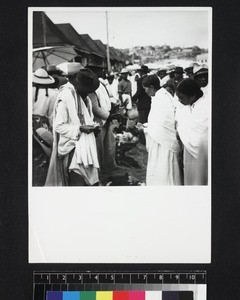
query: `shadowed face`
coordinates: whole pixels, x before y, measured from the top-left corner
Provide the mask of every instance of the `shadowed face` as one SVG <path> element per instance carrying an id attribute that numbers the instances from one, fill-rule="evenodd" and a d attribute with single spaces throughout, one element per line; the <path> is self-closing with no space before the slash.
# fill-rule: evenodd
<path id="1" fill-rule="evenodd" d="M 175 72 L 174 74 L 174 78 L 177 80 L 179 80 L 183 78 L 183 73 L 179 72 Z"/>
<path id="2" fill-rule="evenodd" d="M 157 91 L 157 90 L 151 85 L 148 87 L 143 86 L 144 89 L 147 95 L 151 97 L 155 96 L 155 95 Z"/>
<path id="3" fill-rule="evenodd" d="M 121 76 L 123 79 L 127 79 L 128 75 L 128 73 L 122 73 Z"/>
<path id="4" fill-rule="evenodd" d="M 113 76 L 109 76 L 107 79 L 109 83 L 109 84 L 113 84 L 112 83 L 114 79 L 114 74 Z"/>
<path id="5" fill-rule="evenodd" d="M 208 83 L 208 74 L 206 73 L 207 74 L 202 74 L 194 77 L 194 80 L 198 83 L 200 87 L 206 87 Z"/>
<path id="6" fill-rule="evenodd" d="M 161 79 L 165 77 L 166 75 L 166 71 L 164 70 L 160 70 L 162 71 L 158 71 L 157 75 L 158 73 L 158 75 Z"/>
<path id="7" fill-rule="evenodd" d="M 177 97 L 178 95 L 179 100 L 182 104 L 186 106 L 187 105 L 192 105 L 197 99 L 198 98 L 194 95 L 195 96 L 189 96 L 182 93 L 178 91 L 176 93 Z"/>

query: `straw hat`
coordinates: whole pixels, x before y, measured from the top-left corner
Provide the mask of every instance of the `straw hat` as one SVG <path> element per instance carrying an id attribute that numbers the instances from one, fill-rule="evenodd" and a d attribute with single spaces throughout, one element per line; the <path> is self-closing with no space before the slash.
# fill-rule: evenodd
<path id="1" fill-rule="evenodd" d="M 199 66 L 194 66 L 193 71 L 193 76 L 195 77 L 199 75 L 206 74 L 208 74 L 208 66 L 206 65 L 197 65 Z"/>
<path id="2" fill-rule="evenodd" d="M 169 74 L 173 72 L 175 70 L 176 66 L 172 64 L 173 65 L 169 65 L 168 67 L 167 74 Z"/>
<path id="3" fill-rule="evenodd" d="M 34 139 L 37 141 L 44 151 L 49 158 L 51 156 L 53 140 L 53 136 L 51 132 L 45 128 L 41 127 L 39 127 L 35 132 L 33 135 Z"/>
<path id="4" fill-rule="evenodd" d="M 37 69 L 33 74 L 32 81 L 32 82 L 37 84 L 48 85 L 54 83 L 54 81 L 55 81 L 53 77 L 48 74 L 47 71 L 42 68 Z"/>
<path id="5" fill-rule="evenodd" d="M 168 71 L 168 67 L 160 67 L 158 70 L 158 72 L 163 72 L 163 71 L 167 72 Z"/>
<path id="6" fill-rule="evenodd" d="M 129 70 L 127 68 L 123 68 L 120 73 L 120 74 L 124 74 L 129 73 Z"/>
<path id="7" fill-rule="evenodd" d="M 66 62 L 59 64 L 57 67 L 62 71 L 63 71 L 62 75 L 69 76 L 71 76 L 79 72 L 79 70 L 83 68 L 84 67 L 80 64 L 82 63 L 76 62 Z"/>

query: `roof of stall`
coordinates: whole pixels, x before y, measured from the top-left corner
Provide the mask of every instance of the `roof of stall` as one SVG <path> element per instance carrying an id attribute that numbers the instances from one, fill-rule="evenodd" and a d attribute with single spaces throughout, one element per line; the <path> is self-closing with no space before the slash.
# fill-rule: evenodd
<path id="1" fill-rule="evenodd" d="M 36 48 L 50 46 L 58 46 L 69 45 L 73 45 L 73 44 L 65 35 L 48 17 L 43 11 L 34 11 L 33 14 L 33 48 Z"/>

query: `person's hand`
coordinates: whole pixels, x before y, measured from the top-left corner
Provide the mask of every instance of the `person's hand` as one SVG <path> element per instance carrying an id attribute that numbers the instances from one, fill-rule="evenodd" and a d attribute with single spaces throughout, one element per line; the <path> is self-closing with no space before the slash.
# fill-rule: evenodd
<path id="1" fill-rule="evenodd" d="M 108 118 L 109 120 L 110 121 L 115 119 L 119 119 L 121 117 L 120 113 L 113 113 L 111 114 L 110 114 Z"/>
<path id="2" fill-rule="evenodd" d="M 87 134 L 91 134 L 90 133 L 95 131 L 97 127 L 98 126 L 88 125 L 81 125 L 80 127 L 80 131 Z"/>
<path id="3" fill-rule="evenodd" d="M 126 112 L 126 110 L 124 106 L 122 106 L 123 107 L 120 107 L 118 112 L 122 117 Z"/>
<path id="4" fill-rule="evenodd" d="M 98 135 L 101 131 L 101 130 L 100 126 L 95 126 L 94 131 L 93 131 L 96 138 Z"/>
<path id="5" fill-rule="evenodd" d="M 146 123 L 143 124 L 139 122 L 134 126 L 140 131 L 143 131 L 145 127 L 146 129 L 147 125 Z"/>

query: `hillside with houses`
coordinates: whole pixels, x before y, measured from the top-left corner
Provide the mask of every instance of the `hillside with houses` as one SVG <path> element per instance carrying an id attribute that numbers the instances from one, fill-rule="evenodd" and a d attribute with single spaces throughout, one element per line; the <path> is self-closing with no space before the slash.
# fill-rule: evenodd
<path id="1" fill-rule="evenodd" d="M 171 48 L 170 46 L 165 44 L 161 46 L 158 45 L 154 46 L 136 46 L 130 49 L 121 49 L 122 52 L 131 57 L 131 63 L 137 63 L 142 64 L 155 63 L 167 60 L 176 60 L 176 59 L 197 61 L 200 63 L 208 63 L 208 49 L 201 48 L 197 46 L 187 47 L 175 47 Z"/>

